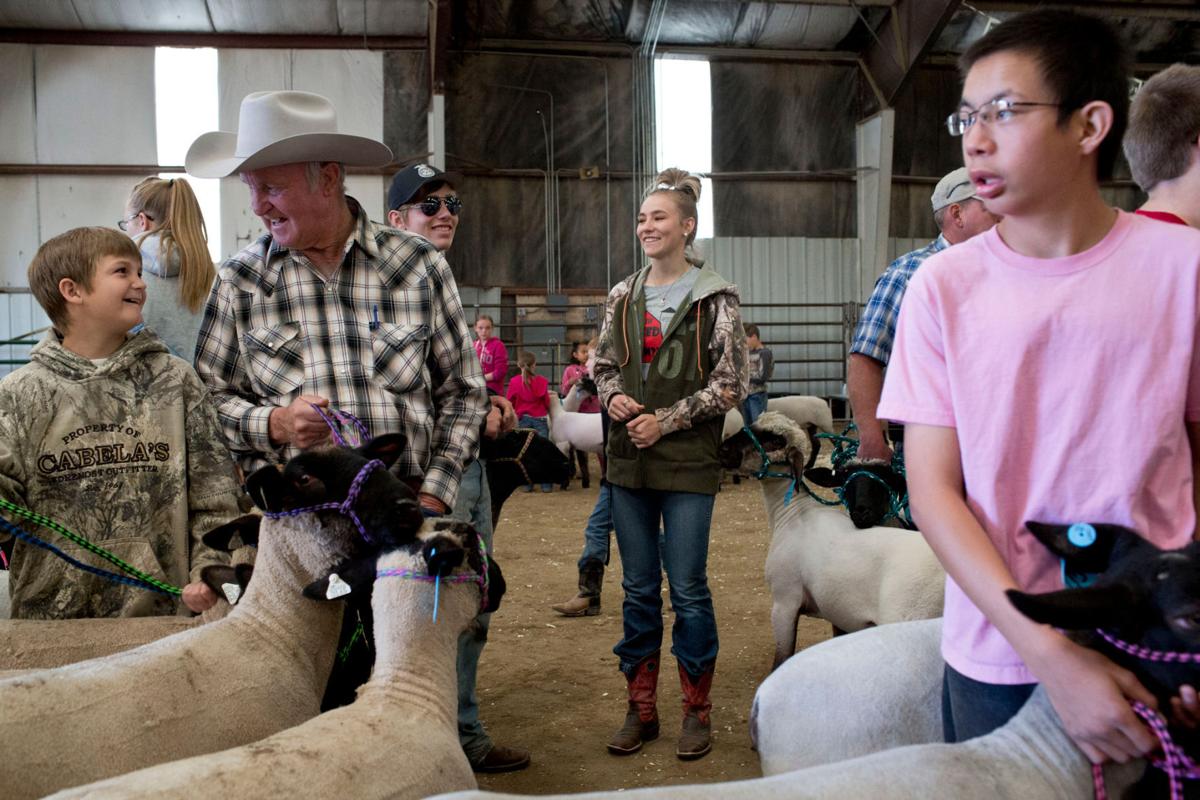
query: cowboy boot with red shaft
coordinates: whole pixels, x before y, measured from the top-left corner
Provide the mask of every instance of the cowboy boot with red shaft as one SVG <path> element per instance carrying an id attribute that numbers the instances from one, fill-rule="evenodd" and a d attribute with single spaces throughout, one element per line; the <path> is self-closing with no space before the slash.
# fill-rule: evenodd
<path id="1" fill-rule="evenodd" d="M 711 724 L 710 713 L 712 705 L 709 698 L 714 670 L 710 667 L 698 676 L 692 677 L 680 663 L 678 668 L 683 696 L 683 716 L 681 734 L 677 744 L 677 757 L 682 760 L 692 760 L 701 758 L 711 751 Z"/>
<path id="2" fill-rule="evenodd" d="M 656 705 L 656 696 L 659 671 L 659 653 L 655 652 L 638 663 L 631 674 L 627 675 L 629 700 L 627 714 L 623 725 L 613 736 L 607 746 L 610 753 L 627 756 L 640 750 L 643 743 L 656 739 L 659 734 L 659 721 Z"/>

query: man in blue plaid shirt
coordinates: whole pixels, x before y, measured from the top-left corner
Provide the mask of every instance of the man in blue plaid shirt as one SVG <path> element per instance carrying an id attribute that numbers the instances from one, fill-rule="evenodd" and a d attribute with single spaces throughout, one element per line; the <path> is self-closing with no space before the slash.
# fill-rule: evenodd
<path id="1" fill-rule="evenodd" d="M 226 442 L 246 474 L 265 464 L 281 462 L 330 436 L 317 406 L 346 411 L 363 420 L 371 434 L 403 432 L 408 445 L 393 470 L 416 488 L 424 511 L 444 515 L 454 503 L 464 465 L 476 456 L 480 426 L 488 410 L 485 387 L 453 276 L 444 258 L 428 240 L 370 221 L 358 202 L 344 194 L 344 165 L 379 165 L 391 161 L 391 151 L 380 142 L 337 132 L 336 113 L 327 98 L 305 92 L 279 91 L 249 94 L 242 102 L 237 133 L 211 132 L 196 139 L 186 157 L 187 172 L 198 177 L 224 177 L 238 172 L 250 191 L 250 207 L 268 232 L 223 264 L 209 299 L 197 346 L 195 368 L 212 392 Z"/>
<path id="2" fill-rule="evenodd" d="M 977 197 L 966 168 L 959 168 L 943 177 L 936 186 L 931 198 L 934 221 L 942 233 L 929 245 L 901 256 L 891 263 L 877 281 L 856 329 L 849 355 L 847 389 L 859 438 L 858 458 L 890 460 L 892 454 L 876 412 L 882 389 L 885 369 L 890 357 L 900 305 L 909 281 L 916 270 L 927 258 L 949 246 L 960 243 L 989 229 L 1000 220 L 989 212 Z"/>

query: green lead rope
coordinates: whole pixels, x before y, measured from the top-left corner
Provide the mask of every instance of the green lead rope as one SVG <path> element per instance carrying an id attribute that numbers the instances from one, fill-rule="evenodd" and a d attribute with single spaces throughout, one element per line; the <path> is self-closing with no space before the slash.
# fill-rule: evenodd
<path id="1" fill-rule="evenodd" d="M 177 596 L 183 594 L 181 589 L 147 574 L 128 564 L 115 555 L 85 538 L 69 530 L 53 520 L 0 498 L 0 509 L 6 510 L 56 532 L 86 550 L 111 563 L 125 573 L 166 593 Z"/>

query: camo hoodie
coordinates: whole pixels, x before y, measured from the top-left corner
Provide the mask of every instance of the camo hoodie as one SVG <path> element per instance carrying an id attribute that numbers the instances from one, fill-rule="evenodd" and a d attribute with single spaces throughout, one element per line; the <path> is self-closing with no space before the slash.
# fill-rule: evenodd
<path id="1" fill-rule="evenodd" d="M 720 475 L 717 453 L 726 412 L 740 403 L 747 393 L 748 359 L 745 338 L 740 318 L 738 288 L 710 269 L 702 269 L 691 291 L 673 317 L 643 379 L 642 361 L 645 302 L 644 283 L 651 267 L 646 267 L 615 286 L 609 295 L 593 373 L 605 409 L 616 394 L 626 394 L 645 406 L 645 411 L 656 415 L 663 437 L 650 448 L 638 449 L 630 440 L 624 423 L 612 421 L 607 448 L 607 480 L 625 488 L 716 494 Z"/>
<path id="2" fill-rule="evenodd" d="M 49 517 L 148 574 L 179 587 L 197 579 L 202 566 L 227 562 L 227 557 L 200 544 L 199 535 L 239 515 L 232 459 L 225 447 L 205 388 L 188 363 L 169 355 L 163 342 L 147 330 L 135 335 L 100 365 L 65 349 L 53 331 L 31 351 L 31 363 L 0 379 L 0 497 Z M 187 611 L 176 598 L 127 586 L 81 571 L 45 549 L 17 540 L 11 565 L 10 588 L 13 618 L 61 618 L 165 615 Z M 81 561 L 119 573 L 118 569 L 55 533 L 3 512 L 4 517 Z"/>

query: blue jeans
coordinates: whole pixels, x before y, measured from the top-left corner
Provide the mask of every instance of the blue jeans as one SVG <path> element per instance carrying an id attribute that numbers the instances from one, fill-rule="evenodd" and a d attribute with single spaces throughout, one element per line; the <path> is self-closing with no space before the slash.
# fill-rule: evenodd
<path id="1" fill-rule="evenodd" d="M 766 392 L 764 391 L 747 395 L 742 406 L 742 412 L 745 425 L 749 426 L 766 410 L 768 397 Z"/>
<path id="2" fill-rule="evenodd" d="M 597 500 L 589 518 L 584 533 L 585 543 L 578 565 L 581 570 L 588 561 L 599 561 L 607 565 L 610 557 L 610 535 L 613 529 L 612 498 L 612 486 L 602 478 Z"/>
<path id="3" fill-rule="evenodd" d="M 518 426 L 524 428 L 530 428 L 536 431 L 540 435 L 549 439 L 549 425 L 546 417 L 535 417 L 527 415 L 520 415 L 518 422 Z M 550 492 L 553 488 L 553 484 L 549 483 L 544 483 L 540 485 L 543 492 Z"/>
<path id="4" fill-rule="evenodd" d="M 1005 685 L 980 682 L 958 672 L 947 664 L 944 673 L 942 700 L 942 712 L 945 743 L 961 742 L 990 733 L 1008 722 L 1026 702 L 1036 687 L 1036 683 Z"/>
<path id="5" fill-rule="evenodd" d="M 458 729 L 461 745 L 469 760 L 474 761 L 484 758 L 494 745 L 480 723 L 476 681 L 479 660 L 487 638 L 491 613 L 479 613 L 459 637 L 457 659 L 458 695 Z M 493 540 L 493 530 L 491 520 L 491 502 L 484 461 L 474 460 L 465 468 L 459 490 L 451 516 L 456 519 L 471 523 L 483 537 L 490 554 Z"/>
<path id="6" fill-rule="evenodd" d="M 623 569 L 623 638 L 614 648 L 624 674 L 629 675 L 640 661 L 661 649 L 663 634 L 661 583 L 664 566 L 667 574 L 671 604 L 675 615 L 671 652 L 690 675 L 697 676 L 714 666 L 718 650 L 718 638 L 712 599 L 705 573 L 714 496 L 687 492 L 669 492 L 612 486 L 612 510 Z M 660 518 L 665 531 L 660 540 Z"/>

